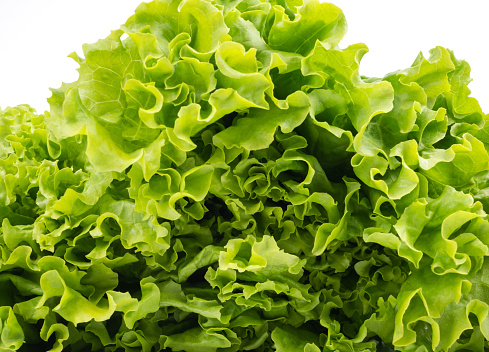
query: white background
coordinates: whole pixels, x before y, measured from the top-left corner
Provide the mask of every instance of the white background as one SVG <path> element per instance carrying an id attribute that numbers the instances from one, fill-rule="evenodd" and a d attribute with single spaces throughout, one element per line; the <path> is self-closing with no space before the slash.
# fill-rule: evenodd
<path id="1" fill-rule="evenodd" d="M 50 94 L 49 87 L 58 88 L 62 82 L 71 82 L 77 79 L 77 64 L 66 55 L 74 51 L 82 54 L 82 43 L 91 43 L 107 36 L 112 29 L 117 29 L 134 11 L 141 0 L 86 0 L 82 1 L 66 0 L 0 0 L 0 108 L 28 103 L 40 112 L 50 109 L 46 101 Z M 380 0 L 328 0 L 343 9 L 349 25 L 348 33 L 339 46 L 343 48 L 355 42 L 365 42 L 371 51 L 363 57 L 360 73 L 367 76 L 382 76 L 389 72 L 410 66 L 420 50 L 427 56 L 430 48 L 440 45 L 454 50 L 457 58 L 464 59 L 471 63 L 473 81 L 469 86 L 474 97 L 478 99 L 484 111 L 489 113 L 489 48 L 487 43 L 489 34 L 485 1 L 477 0 L 454 1 L 450 0 L 412 0 L 408 1 Z"/>

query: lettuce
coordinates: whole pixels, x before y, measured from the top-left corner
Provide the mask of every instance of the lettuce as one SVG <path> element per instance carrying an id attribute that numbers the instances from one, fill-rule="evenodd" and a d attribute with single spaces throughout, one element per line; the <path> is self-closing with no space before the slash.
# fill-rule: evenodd
<path id="1" fill-rule="evenodd" d="M 486 351 L 489 346 L 489 120 L 468 90 L 470 66 L 447 49 L 436 46 L 427 59 L 420 53 L 411 67 L 376 78 L 359 75 L 360 61 L 369 49 L 362 43 L 343 48 L 337 46 L 346 32 L 346 21 L 339 7 L 316 0 L 171 0 L 157 0 L 141 4 L 124 25 L 106 38 L 83 46 L 83 56 L 70 55 L 79 65 L 79 80 L 51 90 L 50 111 L 39 115 L 26 104 L 0 111 L 0 351 L 182 351 L 195 352 L 272 351 L 284 352 L 357 351 Z"/>

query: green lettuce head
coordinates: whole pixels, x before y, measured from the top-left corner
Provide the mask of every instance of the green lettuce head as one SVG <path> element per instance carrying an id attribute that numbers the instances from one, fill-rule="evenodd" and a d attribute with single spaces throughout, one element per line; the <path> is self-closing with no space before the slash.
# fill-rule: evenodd
<path id="1" fill-rule="evenodd" d="M 70 54 L 79 65 L 79 79 L 51 91 L 50 111 L 40 116 L 26 104 L 0 111 L 0 351 L 81 351 L 128 352 L 177 351 L 200 352 L 271 351 L 286 352 L 367 351 L 486 351 L 489 347 L 489 159 L 489 120 L 468 90 L 470 67 L 446 48 L 435 47 L 427 59 L 420 53 L 411 67 L 375 79 L 359 75 L 360 61 L 369 49 L 363 44 L 338 47 L 347 27 L 343 12 L 332 4 L 311 0 L 157 0 L 141 4 L 124 25 L 106 38 L 83 46 L 83 55 Z"/>

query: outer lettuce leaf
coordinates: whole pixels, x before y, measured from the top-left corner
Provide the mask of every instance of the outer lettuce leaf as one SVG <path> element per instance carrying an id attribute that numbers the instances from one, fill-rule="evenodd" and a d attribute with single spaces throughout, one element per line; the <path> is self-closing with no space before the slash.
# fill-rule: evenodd
<path id="1" fill-rule="evenodd" d="M 24 334 L 22 328 L 19 324 L 15 315 L 11 307 L 4 306 L 0 307 L 1 330 L 0 334 L 1 342 L 0 347 L 2 351 L 16 351 L 23 345 L 24 341 Z"/>
<path id="2" fill-rule="evenodd" d="M 277 6 L 273 8 L 274 14 L 273 23 L 270 28 L 267 37 L 268 45 L 273 49 L 301 54 L 305 56 L 310 53 L 317 41 L 330 48 L 334 48 L 346 33 L 346 21 L 341 10 L 332 4 L 315 1 L 305 1 L 302 5 L 297 7 L 292 15 L 292 20 L 289 19 L 290 16 L 284 8 Z"/>
<path id="3" fill-rule="evenodd" d="M 305 94 L 301 92 L 297 92 L 287 97 L 285 103 L 285 107 L 272 107 L 269 111 L 261 110 L 257 110 L 252 113 L 248 114 L 248 116 L 238 120 L 237 124 L 228 128 L 215 136 L 214 143 L 218 146 L 223 146 L 229 149 L 235 147 L 239 148 L 241 147 L 247 150 L 255 150 L 267 148 L 272 141 L 275 132 L 279 126 L 282 132 L 286 133 L 290 132 L 301 124 L 305 119 L 309 109 L 309 102 Z M 266 120 L 260 123 L 260 129 L 252 128 L 255 124 L 254 121 L 261 121 Z"/>
<path id="4" fill-rule="evenodd" d="M 308 331 L 288 331 L 278 327 L 272 331 L 271 337 L 275 344 L 276 351 L 282 352 L 291 351 L 306 351 L 304 352 L 320 351 L 316 344 L 314 342 L 318 343 L 316 336 Z"/>
<path id="5" fill-rule="evenodd" d="M 224 24 L 222 13 L 209 2 L 199 0 L 182 2 L 160 1 L 141 4 L 136 10 L 135 15 L 128 19 L 124 27 L 131 31 L 138 32 L 149 25 L 151 31 L 158 39 L 158 43 L 164 54 L 168 55 L 170 52 L 164 50 L 167 45 L 171 45 L 175 38 L 184 33 L 190 36 L 191 42 L 185 46 L 180 48 L 181 51 L 192 51 L 192 49 L 200 53 L 214 52 L 222 38 L 228 31 Z"/>
<path id="6" fill-rule="evenodd" d="M 230 348 L 232 344 L 225 336 L 213 331 L 206 331 L 199 328 L 194 328 L 181 333 L 168 336 L 160 336 L 160 345 L 164 348 L 170 348 L 176 351 L 185 351 L 192 352 L 196 351 L 213 352 L 218 351 L 218 349 Z"/>

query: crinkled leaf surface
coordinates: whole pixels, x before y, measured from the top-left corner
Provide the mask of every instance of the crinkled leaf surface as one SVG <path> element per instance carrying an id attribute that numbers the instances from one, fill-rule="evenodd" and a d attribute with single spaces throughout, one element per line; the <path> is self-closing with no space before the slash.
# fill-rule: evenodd
<path id="1" fill-rule="evenodd" d="M 79 79 L 51 91 L 50 111 L 41 116 L 26 104 L 0 110 L 0 351 L 60 351 L 147 352 L 159 351 L 220 352 L 255 351 L 263 352 L 484 351 L 489 350 L 489 119 L 469 92 L 470 66 L 447 49 L 436 46 L 427 58 L 419 53 L 411 66 L 377 78 L 361 77 L 361 60 L 368 50 L 365 43 L 339 47 L 346 30 L 345 16 L 337 6 L 316 0 L 156 0 L 141 4 L 123 26 L 97 42 L 83 45 L 83 53 L 69 55 L 79 64 Z"/>

